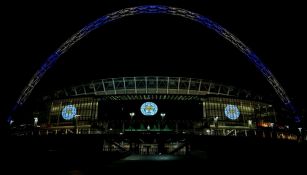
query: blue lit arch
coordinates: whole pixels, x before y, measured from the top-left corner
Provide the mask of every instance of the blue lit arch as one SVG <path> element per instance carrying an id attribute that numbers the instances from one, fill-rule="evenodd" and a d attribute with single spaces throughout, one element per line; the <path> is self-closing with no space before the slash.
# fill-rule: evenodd
<path id="1" fill-rule="evenodd" d="M 214 31 L 230 42 L 236 47 L 243 53 L 247 56 L 247 57 L 256 67 L 268 81 L 274 89 L 277 94 L 286 107 L 293 112 L 296 112 L 292 104 L 285 91 L 277 80 L 273 75 L 269 69 L 265 66 L 256 54 L 252 51 L 243 43 L 236 37 L 224 28 L 219 25 L 206 17 L 196 13 L 183 9 L 179 8 L 160 5 L 146 5 L 144 6 L 139 6 L 135 7 L 127 8 L 105 15 L 91 23 L 87 25 L 76 33 L 60 46 L 54 53 L 49 56 L 45 62 L 41 67 L 34 75 L 24 89 L 21 94 L 14 107 L 13 112 L 15 110 L 25 102 L 35 87 L 39 82 L 46 72 L 55 64 L 59 57 L 63 54 L 78 41 L 91 32 L 109 22 L 128 16 L 136 15 L 141 14 L 166 14 L 178 16 L 192 20 L 200 23 L 206 27 Z"/>

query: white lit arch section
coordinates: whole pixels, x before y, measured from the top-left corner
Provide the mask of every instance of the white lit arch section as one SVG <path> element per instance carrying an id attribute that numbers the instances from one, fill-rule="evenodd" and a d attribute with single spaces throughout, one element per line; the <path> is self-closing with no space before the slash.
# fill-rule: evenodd
<path id="1" fill-rule="evenodd" d="M 15 110 L 25 102 L 35 87 L 39 82 L 46 72 L 54 65 L 61 55 L 68 51 L 68 49 L 74 45 L 77 42 L 94 30 L 112 21 L 128 16 L 136 15 L 141 14 L 166 14 L 178 16 L 192 20 L 202 24 L 204 26 L 214 31 L 230 42 L 236 47 L 243 53 L 247 56 L 247 57 L 256 67 L 268 81 L 274 89 L 277 94 L 286 107 L 293 112 L 295 111 L 294 108 L 285 91 L 277 80 L 273 75 L 269 69 L 265 66 L 256 54 L 252 51 L 236 37 L 224 28 L 219 25 L 206 17 L 201 15 L 184 9 L 173 7 L 158 5 L 146 5 L 144 6 L 140 6 L 128 8 L 123 9 L 106 15 L 90 23 L 73 35 L 58 48 L 54 53 L 49 56 L 45 62 L 41 67 L 34 75 L 24 89 L 21 94 L 14 107 L 13 112 Z"/>

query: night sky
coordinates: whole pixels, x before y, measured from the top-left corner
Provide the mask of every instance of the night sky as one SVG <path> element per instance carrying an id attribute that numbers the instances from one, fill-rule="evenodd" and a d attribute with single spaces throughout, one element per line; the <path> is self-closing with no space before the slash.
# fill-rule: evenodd
<path id="1" fill-rule="evenodd" d="M 183 8 L 203 15 L 218 23 L 240 39 L 262 59 L 286 90 L 299 109 L 306 108 L 305 75 L 307 73 L 304 62 L 305 56 L 306 34 L 304 5 L 290 2 L 280 2 L 273 4 L 267 4 L 266 1 L 252 0 L 245 2 L 232 2 L 217 0 L 189 0 L 188 2 L 172 0 L 168 1 L 106 1 L 102 2 L 96 1 L 81 3 L 71 1 L 71 4 L 64 4 L 60 1 L 54 0 L 41 2 L 12 2 L 0 5 L 1 15 L 2 46 L 1 73 L 2 104 L 0 111 L 1 120 L 7 115 L 22 90 L 36 71 L 48 56 L 54 52 L 63 42 L 87 24 L 108 13 L 116 11 L 126 7 L 149 4 L 160 4 Z M 217 34 L 197 23 L 180 17 L 161 15 L 139 15 L 114 21 L 96 30 L 76 44 L 60 58 L 56 65 L 50 70 L 35 89 L 30 99 L 35 98 L 35 94 L 46 94 L 50 91 L 73 84 L 77 84 L 95 79 L 127 76 L 150 75 L 192 77 L 205 79 L 254 90 L 260 93 L 276 96 L 269 84 L 243 54 L 227 41 Z"/>

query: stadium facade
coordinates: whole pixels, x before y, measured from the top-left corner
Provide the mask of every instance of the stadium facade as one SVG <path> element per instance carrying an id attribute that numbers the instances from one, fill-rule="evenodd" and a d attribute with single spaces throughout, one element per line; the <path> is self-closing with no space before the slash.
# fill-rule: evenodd
<path id="1" fill-rule="evenodd" d="M 269 127 L 276 122 L 276 112 L 273 105 L 262 100 L 261 96 L 254 96 L 251 92 L 233 87 L 193 78 L 173 77 L 144 76 L 142 77 L 125 77 L 95 80 L 89 83 L 56 91 L 51 99 L 46 101 L 47 111 L 40 112 L 46 114 L 43 118 L 40 118 L 41 130 L 45 129 L 49 133 L 57 132 L 72 133 L 104 133 L 108 132 L 119 133 L 138 131 L 145 131 L 185 133 L 210 134 L 214 131 L 224 135 L 229 133 L 236 134 L 256 129 L 258 127 Z"/>
<path id="2" fill-rule="evenodd" d="M 188 153 L 193 142 L 197 142 L 194 146 L 205 137 L 216 136 L 260 137 L 261 138 L 296 139 L 294 135 L 290 135 L 284 130 L 280 132 L 273 128 L 278 121 L 279 115 L 278 107 L 249 91 L 232 86 L 228 86 L 201 79 L 180 77 L 141 76 L 139 77 L 123 77 L 94 80 L 88 83 L 62 89 L 53 92 L 46 98 L 42 104 L 44 111 L 39 111 L 37 118 L 34 122 L 35 129 L 34 134 L 53 136 L 64 136 L 98 137 L 100 149 L 107 152 L 133 152 L 139 154 L 175 154 L 184 155 Z M 33 130 L 28 134 L 33 135 Z"/>

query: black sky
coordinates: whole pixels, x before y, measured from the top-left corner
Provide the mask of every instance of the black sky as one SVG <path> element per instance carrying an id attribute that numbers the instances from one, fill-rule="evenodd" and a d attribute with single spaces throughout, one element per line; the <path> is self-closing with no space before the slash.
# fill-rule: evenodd
<path id="1" fill-rule="evenodd" d="M 144 1 L 140 0 L 120 1 L 95 1 L 79 3 L 74 1 L 65 4 L 61 1 L 54 0 L 41 2 L 11 2 L 1 5 L 2 36 L 1 83 L 3 96 L 1 111 L 1 119 L 6 115 L 24 87 L 46 58 L 56 50 L 67 39 L 87 24 L 108 13 L 116 11 L 126 7 L 149 4 L 155 4 L 168 5 L 183 8 L 206 16 L 219 24 L 235 35 L 257 54 L 270 69 L 299 108 L 306 108 L 305 76 L 307 72 L 305 66 L 306 27 L 304 26 L 306 11 L 303 3 L 286 2 L 277 2 L 269 5 L 266 1 L 252 0 L 245 2 L 231 2 L 219 0 L 159 1 Z M 59 59 L 57 64 L 46 74 L 41 83 L 34 91 L 44 93 L 50 90 L 72 84 L 76 84 L 93 79 L 127 76 L 148 75 L 183 76 L 207 79 L 256 90 L 263 93 L 274 94 L 266 81 L 250 62 L 238 50 L 217 34 L 194 22 L 178 17 L 159 15 L 141 15 L 126 18 L 112 22 L 95 31 L 78 43 Z"/>

